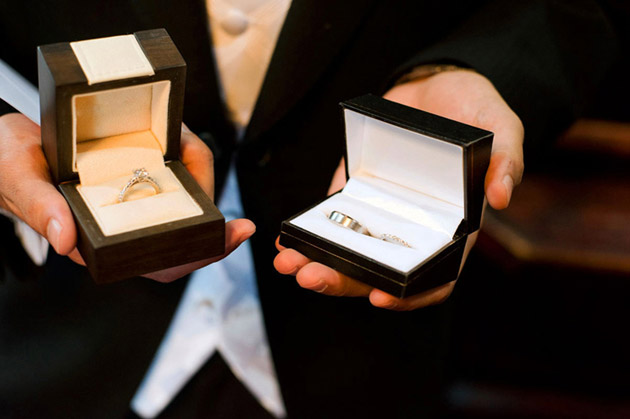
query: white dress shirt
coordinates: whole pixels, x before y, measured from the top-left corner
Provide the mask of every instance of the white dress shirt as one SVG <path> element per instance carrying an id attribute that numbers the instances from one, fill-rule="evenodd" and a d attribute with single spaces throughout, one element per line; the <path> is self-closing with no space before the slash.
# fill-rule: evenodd
<path id="1" fill-rule="evenodd" d="M 193 375 L 218 350 L 234 373 L 265 409 L 277 417 L 285 417 L 285 410 L 273 365 L 257 291 L 255 273 L 250 245 L 246 241 L 226 259 L 195 272 L 192 276 L 167 333 L 149 369 L 132 402 L 132 409 L 143 418 L 156 417 L 170 402 Z M 281 28 L 290 5 L 290 0 L 206 0 L 216 61 L 222 89 L 222 95 L 240 138 L 249 122 Z M 218 206 L 227 220 L 244 217 L 235 171 L 232 165 Z"/>

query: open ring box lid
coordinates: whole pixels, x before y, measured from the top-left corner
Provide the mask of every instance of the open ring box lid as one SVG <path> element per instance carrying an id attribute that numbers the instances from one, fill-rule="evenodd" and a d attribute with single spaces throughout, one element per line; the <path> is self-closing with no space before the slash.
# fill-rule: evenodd
<path id="1" fill-rule="evenodd" d="M 53 177 L 72 210 L 78 230 L 78 248 L 95 282 L 110 282 L 220 255 L 224 250 L 225 225 L 224 218 L 179 160 L 180 140 L 184 97 L 186 64 L 165 29 L 157 29 L 126 35 L 75 42 L 45 45 L 38 48 L 38 60 L 42 137 L 43 148 Z M 121 203 L 117 196 L 133 175 L 133 170 L 145 168 L 160 187 L 160 193 L 156 192 L 150 183 L 142 182 L 130 188 Z"/>
<path id="2" fill-rule="evenodd" d="M 389 101 L 373 95 L 366 95 L 342 103 L 346 129 L 346 172 L 348 181 L 343 190 L 325 199 L 282 223 L 280 243 L 345 274 L 398 297 L 406 297 L 457 279 L 467 237 L 479 229 L 484 199 L 484 179 L 489 164 L 493 133 Z M 332 211 L 340 212 L 354 219 L 369 231 L 370 236 L 339 226 L 327 218 Z M 398 238 L 390 241 L 381 240 L 383 235 Z M 398 239 L 407 243 L 411 248 L 401 245 Z"/>

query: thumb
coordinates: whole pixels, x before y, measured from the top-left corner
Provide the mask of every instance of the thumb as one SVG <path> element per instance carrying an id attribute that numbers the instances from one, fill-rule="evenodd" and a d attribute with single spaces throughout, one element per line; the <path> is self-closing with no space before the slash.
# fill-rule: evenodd
<path id="1" fill-rule="evenodd" d="M 28 178 L 25 172 L 21 182 L 16 182 L 14 190 L 3 196 L 4 201 L 9 209 L 36 231 L 48 240 L 58 254 L 66 255 L 76 247 L 76 229 L 71 212 L 65 200 L 55 187 L 46 180 L 34 177 Z"/>
<path id="2" fill-rule="evenodd" d="M 236 219 L 226 223 L 226 252 L 215 260 L 219 260 L 227 256 L 231 253 L 254 234 L 256 230 L 255 224 L 251 221 L 247 219 Z"/>

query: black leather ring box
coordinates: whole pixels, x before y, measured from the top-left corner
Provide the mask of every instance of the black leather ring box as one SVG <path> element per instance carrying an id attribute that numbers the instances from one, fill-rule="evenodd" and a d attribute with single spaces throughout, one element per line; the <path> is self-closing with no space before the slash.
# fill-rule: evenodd
<path id="1" fill-rule="evenodd" d="M 493 134 L 487 131 L 389 101 L 373 95 L 366 95 L 342 103 L 346 129 L 346 166 L 347 184 L 342 190 L 283 222 L 281 228 L 280 243 L 347 275 L 398 297 L 406 297 L 454 280 L 458 277 L 468 236 L 480 228 L 484 197 L 484 178 L 489 165 Z M 328 218 L 333 211 L 346 215 L 361 225 L 361 229 L 343 227 Z"/>

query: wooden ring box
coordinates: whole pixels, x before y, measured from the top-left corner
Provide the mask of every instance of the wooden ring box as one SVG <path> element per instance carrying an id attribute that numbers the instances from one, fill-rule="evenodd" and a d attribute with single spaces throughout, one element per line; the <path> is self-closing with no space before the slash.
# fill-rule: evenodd
<path id="1" fill-rule="evenodd" d="M 217 256 L 225 251 L 225 222 L 223 216 L 185 168 L 179 157 L 185 84 L 186 64 L 164 28 L 120 36 L 67 43 L 57 43 L 38 47 L 38 62 L 42 139 L 42 145 L 53 179 L 66 199 L 73 213 L 78 231 L 77 246 L 94 280 L 99 283 L 110 282 Z M 138 168 L 145 168 L 160 186 L 161 192 L 157 195 L 151 185 L 144 183 L 133 187 L 123 203 L 117 202 L 119 193 Z"/>

